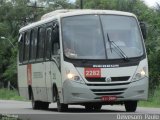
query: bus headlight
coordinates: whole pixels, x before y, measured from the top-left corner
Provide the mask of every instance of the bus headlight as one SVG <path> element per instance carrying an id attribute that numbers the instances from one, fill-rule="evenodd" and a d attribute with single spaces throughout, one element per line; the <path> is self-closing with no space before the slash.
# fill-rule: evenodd
<path id="1" fill-rule="evenodd" d="M 72 73 L 68 73 L 67 76 L 68 79 L 71 80 L 80 81 L 80 77 L 79 76 Z"/>
<path id="2" fill-rule="evenodd" d="M 70 80 L 71 81 L 80 83 L 84 83 L 83 79 L 81 78 L 80 73 L 74 68 L 72 68 L 68 69 L 70 68 L 65 68 L 66 75 L 65 76 L 66 80 Z"/>
<path id="3" fill-rule="evenodd" d="M 80 80 L 80 77 L 71 73 L 68 73 L 67 76 L 68 79 L 71 80 Z"/>
<path id="4" fill-rule="evenodd" d="M 143 68 L 140 72 L 141 76 L 144 76 L 145 78 L 146 73 L 146 69 Z"/>
<path id="5" fill-rule="evenodd" d="M 71 79 L 69 80 L 73 79 L 74 75 L 75 74 L 69 73 L 67 75 L 68 79 Z"/>
<path id="6" fill-rule="evenodd" d="M 146 67 L 144 67 L 136 73 L 133 79 L 133 81 L 139 80 L 142 79 L 147 76 L 147 71 Z"/>

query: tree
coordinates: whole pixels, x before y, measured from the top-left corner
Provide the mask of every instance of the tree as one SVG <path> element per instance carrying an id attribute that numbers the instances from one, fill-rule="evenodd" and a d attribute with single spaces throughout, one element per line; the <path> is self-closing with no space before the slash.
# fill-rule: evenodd
<path id="1" fill-rule="evenodd" d="M 0 0 L 0 44 L 1 44 L 0 49 L 0 61 L 1 59 L 0 66 L 0 82 L 8 83 L 7 82 L 7 81 L 11 81 L 11 84 L 15 86 L 17 86 L 17 50 L 12 47 L 7 40 L 7 38 L 8 39 L 16 46 L 16 48 L 19 46 L 17 45 L 19 29 L 24 26 L 28 24 L 36 21 L 39 20 L 42 15 L 48 12 L 52 11 L 56 9 L 59 9 L 59 6 L 62 6 L 64 8 L 69 8 L 73 7 L 72 4 L 68 3 L 68 0 L 47 0 L 48 3 L 50 1 L 55 3 L 54 5 L 42 6 L 38 6 L 35 4 L 29 4 L 30 2 L 30 0 Z M 46 0 L 39 0 L 38 3 L 42 3 L 47 1 Z M 2 39 L 1 38 L 1 37 L 5 37 L 6 39 L 6 40 Z"/>
<path id="2" fill-rule="evenodd" d="M 0 50 L 0 61 L 1 59 L 0 68 L 0 81 L 3 82 L 11 81 L 13 85 L 17 86 L 17 65 L 16 67 L 17 61 L 17 49 L 14 49 L 11 45 L 8 40 L 9 40 L 17 47 L 18 36 L 18 32 L 20 28 L 21 27 L 38 18 L 36 15 L 37 18 L 33 18 L 31 17 L 33 13 L 33 8 L 27 6 L 27 0 L 21 1 L 23 0 L 17 0 L 11 1 L 3 0 L 3 2 L 1 2 L 0 11 L 0 45 L 1 43 Z M 37 15 L 38 13 L 41 10 L 36 10 Z M 2 37 L 6 38 L 7 39 L 2 39 Z"/>

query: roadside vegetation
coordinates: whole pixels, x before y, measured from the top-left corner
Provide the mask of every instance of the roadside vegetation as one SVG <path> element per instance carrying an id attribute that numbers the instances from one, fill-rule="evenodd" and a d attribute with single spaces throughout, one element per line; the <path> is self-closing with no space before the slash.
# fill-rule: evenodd
<path id="1" fill-rule="evenodd" d="M 17 88 L 17 53 L 18 43 L 17 45 L 18 37 L 18 30 L 22 27 L 26 25 L 35 21 L 39 20 L 42 15 L 48 12 L 58 9 L 77 9 L 80 4 L 80 0 L 78 0 L 74 3 L 69 3 L 69 0 L 47 0 L 56 4 L 49 4 L 44 0 L 37 0 L 42 3 L 46 2 L 47 7 L 38 7 L 33 5 L 32 7 L 28 5 L 28 0 L 0 0 L 0 62 L 0 88 L 6 87 L 9 80 L 11 85 Z M 140 102 L 139 105 L 142 106 L 152 106 L 156 107 L 160 106 L 160 88 L 157 87 L 160 85 L 160 27 L 160 7 L 159 3 L 155 8 L 150 8 L 141 0 L 83 0 L 84 5 L 84 9 L 98 9 L 113 10 L 117 10 L 135 13 L 134 14 L 138 17 L 139 21 L 142 21 L 146 23 L 148 31 L 148 36 L 145 42 L 147 50 L 148 57 L 149 63 L 149 74 L 150 78 L 149 85 L 149 102 Z M 0 92 L 0 99 L 20 99 L 16 91 L 9 91 L 3 88 Z M 8 39 L 14 44 L 15 48 L 10 45 Z"/>
<path id="2" fill-rule="evenodd" d="M 18 115 L 8 115 L 4 114 L 6 115 L 0 114 L 0 120 L 22 120 L 18 118 Z"/>
<path id="3" fill-rule="evenodd" d="M 152 96 L 150 93 L 150 96 L 148 100 L 147 101 L 143 101 L 139 102 L 139 106 L 142 107 L 149 107 L 160 108 L 160 87 L 158 87 L 153 94 Z"/>
<path id="4" fill-rule="evenodd" d="M 20 97 L 17 90 L 12 90 L 4 89 L 0 89 L 0 100 L 24 100 L 24 99 Z"/>

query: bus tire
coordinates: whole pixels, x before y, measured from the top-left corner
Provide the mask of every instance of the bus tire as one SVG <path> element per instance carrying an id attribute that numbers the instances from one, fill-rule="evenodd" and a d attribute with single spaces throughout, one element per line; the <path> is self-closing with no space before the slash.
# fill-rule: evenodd
<path id="1" fill-rule="evenodd" d="M 93 105 L 93 109 L 96 111 L 100 111 L 102 106 L 103 105 L 101 105 L 95 104 L 97 105 Z"/>
<path id="2" fill-rule="evenodd" d="M 58 91 L 57 93 L 57 88 L 55 84 L 53 84 L 53 102 L 56 102 L 57 100 L 57 95 Z"/>
<path id="3" fill-rule="evenodd" d="M 125 105 L 126 112 L 135 112 L 137 108 L 137 101 L 127 101 L 124 103 Z"/>
<path id="4" fill-rule="evenodd" d="M 57 100 L 57 111 L 59 112 L 63 112 L 67 111 L 68 107 L 68 105 L 66 104 L 60 103 L 60 98 L 58 92 L 57 94 L 57 98 L 56 96 Z"/>
<path id="5" fill-rule="evenodd" d="M 41 102 L 41 107 L 40 105 L 41 109 L 46 110 L 49 108 L 49 102 Z"/>
<path id="6" fill-rule="evenodd" d="M 102 105 L 94 104 L 92 105 L 85 105 L 85 109 L 88 111 L 97 111 L 101 110 Z"/>
<path id="7" fill-rule="evenodd" d="M 88 111 L 93 111 L 93 106 L 89 105 L 85 105 L 85 109 Z"/>
<path id="8" fill-rule="evenodd" d="M 34 98 L 33 91 L 31 95 L 32 107 L 35 111 L 36 110 L 40 109 L 40 104 L 41 106 L 40 101 L 35 101 Z"/>

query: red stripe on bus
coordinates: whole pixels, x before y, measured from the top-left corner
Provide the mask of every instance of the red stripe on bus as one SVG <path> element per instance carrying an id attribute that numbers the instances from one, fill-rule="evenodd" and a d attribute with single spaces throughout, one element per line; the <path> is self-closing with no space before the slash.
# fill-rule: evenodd
<path id="1" fill-rule="evenodd" d="M 27 66 L 27 81 L 28 85 L 32 85 L 32 66 L 33 65 L 29 64 Z"/>

